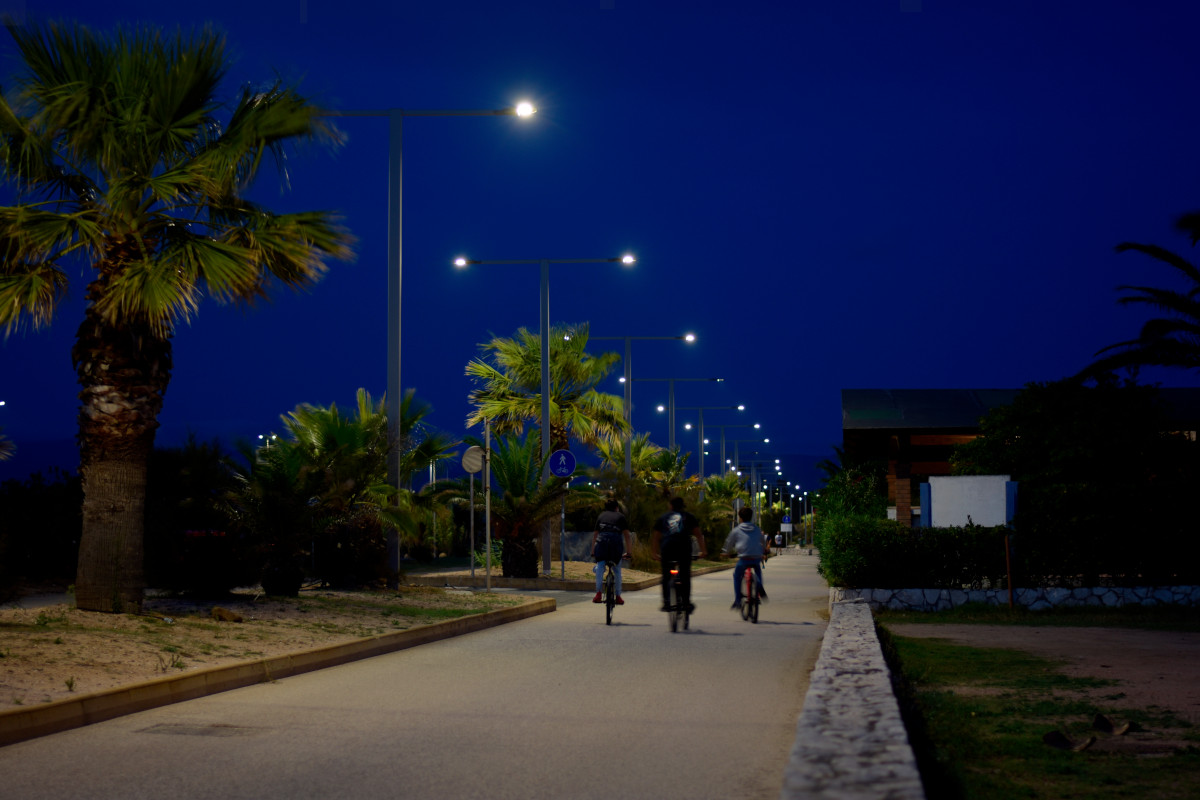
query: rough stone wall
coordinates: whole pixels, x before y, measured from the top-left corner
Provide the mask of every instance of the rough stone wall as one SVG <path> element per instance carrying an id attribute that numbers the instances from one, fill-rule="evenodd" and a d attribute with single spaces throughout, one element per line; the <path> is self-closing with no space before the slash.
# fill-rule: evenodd
<path id="1" fill-rule="evenodd" d="M 1114 607 L 1129 605 L 1153 606 L 1166 605 L 1200 606 L 1200 586 L 1177 586 L 1173 587 L 1121 587 L 1013 589 L 1013 603 L 1031 610 L 1040 610 L 1055 607 L 1085 606 Z M 1009 601 L 1007 589 L 971 590 L 928 589 L 851 589 L 830 587 L 830 603 L 859 599 L 866 602 L 874 609 L 929 611 L 945 610 L 969 603 L 979 603 L 989 605 L 1007 605 Z"/>
<path id="2" fill-rule="evenodd" d="M 892 688 L 890 672 L 877 637 L 870 607 L 863 599 L 835 602 L 799 720 L 781 797 L 785 800 L 922 800 L 925 796 L 915 760 Z"/>

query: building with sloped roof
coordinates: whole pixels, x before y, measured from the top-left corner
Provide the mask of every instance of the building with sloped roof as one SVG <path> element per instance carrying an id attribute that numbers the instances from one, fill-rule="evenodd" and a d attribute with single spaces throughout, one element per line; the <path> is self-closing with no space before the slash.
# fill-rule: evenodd
<path id="1" fill-rule="evenodd" d="M 889 507 L 895 508 L 895 519 L 911 526 L 914 513 L 912 499 L 919 496 L 919 485 L 930 477 L 950 475 L 950 456 L 953 446 L 971 441 L 979 435 L 980 421 L 991 409 L 1012 403 L 1021 389 L 842 389 L 843 450 L 846 463 L 874 462 L 886 464 Z M 1200 388 L 1159 388 L 1160 393 L 1180 431 L 1185 432 L 1194 440 L 1200 427 Z"/>

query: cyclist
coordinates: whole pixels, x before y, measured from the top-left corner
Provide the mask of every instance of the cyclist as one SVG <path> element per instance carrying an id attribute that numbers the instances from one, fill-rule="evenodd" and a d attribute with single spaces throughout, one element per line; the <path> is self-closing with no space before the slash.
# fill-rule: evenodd
<path id="1" fill-rule="evenodd" d="M 730 609 L 739 610 L 742 605 L 742 582 L 747 568 L 753 568 L 758 580 L 760 598 L 765 600 L 767 596 L 762 587 L 762 562 L 764 554 L 764 536 L 759 527 L 752 522 L 754 512 L 749 506 L 744 506 L 737 511 L 741 523 L 732 529 L 722 548 L 722 553 L 737 552 L 738 560 L 734 573 L 735 600 Z"/>
<path id="2" fill-rule="evenodd" d="M 693 537 L 699 544 L 699 557 L 707 557 L 706 544 L 696 517 L 684 510 L 684 499 L 677 496 L 670 499 L 668 511 L 657 519 L 653 526 L 651 543 L 652 557 L 661 561 L 663 605 L 661 611 L 670 611 L 670 562 L 676 562 L 679 566 L 679 586 L 680 602 L 686 606 L 690 615 L 694 610 L 694 605 L 690 603 L 690 572 Z"/>
<path id="3" fill-rule="evenodd" d="M 601 604 L 603 589 L 602 585 L 606 561 L 614 562 L 616 603 L 623 606 L 624 602 L 621 596 L 622 586 L 622 559 L 628 558 L 631 550 L 631 536 L 626 518 L 620 511 L 618 501 L 610 495 L 604 505 L 604 509 L 598 516 L 592 543 L 592 554 L 596 563 L 594 569 L 597 590 L 592 602 Z"/>

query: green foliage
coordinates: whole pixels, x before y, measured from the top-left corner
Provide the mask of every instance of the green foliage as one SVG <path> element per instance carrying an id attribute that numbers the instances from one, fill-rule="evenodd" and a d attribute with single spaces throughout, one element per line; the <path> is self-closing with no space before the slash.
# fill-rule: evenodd
<path id="1" fill-rule="evenodd" d="M 1129 585 L 1175 583 L 1200 560 L 1195 530 L 1195 487 L 1200 480 L 1200 444 L 1168 432 L 1173 428 L 1156 388 L 1105 380 L 1093 388 L 1074 381 L 1028 384 L 1011 405 L 993 409 L 981 422 L 980 438 L 954 449 L 952 464 L 955 474 L 1009 474 L 1020 486 L 1016 545 L 1021 585 L 1125 583 Z"/>
<path id="2" fill-rule="evenodd" d="M 544 523 L 560 513 L 563 498 L 568 494 L 567 480 L 551 476 L 543 481 L 547 460 L 540 455 L 540 444 L 535 436 L 527 435 L 523 438 L 504 436 L 494 439 L 489 460 L 491 475 L 500 491 L 493 494 L 491 508 L 494 538 L 504 542 L 503 555 L 503 576 L 508 577 L 532 578 L 538 576 L 538 557 L 537 542 Z"/>
<path id="3" fill-rule="evenodd" d="M 75 574 L 81 528 L 82 487 L 79 476 L 54 468 L 46 475 L 40 472 L 34 473 L 24 481 L 8 480 L 0 484 L 0 575 L 0 597 L 19 580 L 72 582 Z"/>
<path id="4" fill-rule="evenodd" d="M 503 542 L 497 541 L 491 542 L 491 549 L 490 558 L 486 547 L 481 547 L 474 552 L 473 556 L 476 567 L 481 568 L 490 568 L 495 569 L 499 568 L 502 562 L 502 556 Z"/>
<path id="5" fill-rule="evenodd" d="M 819 494 L 814 496 L 813 505 L 819 517 L 830 519 L 851 516 L 863 516 L 882 518 L 887 516 L 887 491 L 886 484 L 879 470 L 860 467 L 846 467 L 834 473 Z"/>
<path id="6" fill-rule="evenodd" d="M 571 437 L 588 446 L 603 441 L 617 443 L 630 428 L 624 417 L 623 398 L 597 391 L 597 387 L 609 373 L 619 357 L 615 352 L 597 356 L 587 353 L 588 326 L 584 324 L 569 328 L 551 327 L 549 349 L 551 450 L 566 448 Z M 541 421 L 541 340 L 538 334 L 521 327 L 513 338 L 497 337 L 479 347 L 486 356 L 470 361 L 465 373 L 477 383 L 469 398 L 475 409 L 466 421 L 470 427 L 489 420 L 495 434 L 521 434 L 527 422 Z"/>
<path id="7" fill-rule="evenodd" d="M 235 486 L 228 455 L 218 441 L 200 442 L 190 435 L 182 448 L 157 449 L 151 454 L 147 485 L 145 547 L 145 570 L 148 584 L 156 588 L 209 595 L 221 595 L 238 586 L 253 584 L 257 579 L 257 568 L 250 545 L 235 527 L 231 526 L 227 498 Z"/>
<path id="8" fill-rule="evenodd" d="M 267 437 L 263 446 L 240 445 L 241 462 L 234 467 L 235 487 L 229 496 L 233 519 L 258 546 L 260 564 L 305 566 L 315 578 L 333 585 L 365 584 L 386 577 L 386 526 L 393 526 L 414 546 L 423 542 L 432 549 L 438 543 L 439 521 L 413 492 L 396 490 L 387 484 L 387 461 L 392 448 L 398 448 L 399 475 L 403 481 L 435 460 L 447 458 L 453 440 L 422 427 L 429 407 L 416 401 L 410 389 L 402 401 L 396 441 L 390 441 L 384 401 L 374 402 L 367 391 L 359 389 L 355 413 L 344 415 L 335 404 L 325 407 L 303 404 L 282 419 L 287 435 Z"/>
<path id="9" fill-rule="evenodd" d="M 821 555 L 819 570 L 831 585 L 852 588 L 933 588 L 970 589 L 1005 586 L 1004 536 L 1010 531 L 1003 527 L 966 526 L 959 528 L 909 528 L 895 521 L 863 516 L 824 518 L 816 530 L 815 541 Z"/>

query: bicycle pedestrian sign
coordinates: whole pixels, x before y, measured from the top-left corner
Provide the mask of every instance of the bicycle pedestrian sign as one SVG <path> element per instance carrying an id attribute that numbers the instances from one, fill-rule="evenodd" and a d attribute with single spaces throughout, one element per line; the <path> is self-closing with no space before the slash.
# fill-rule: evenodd
<path id="1" fill-rule="evenodd" d="M 576 466 L 576 459 L 569 450 L 561 449 L 553 452 L 550 458 L 550 470 L 556 477 L 565 478 L 571 476 L 575 470 Z"/>

